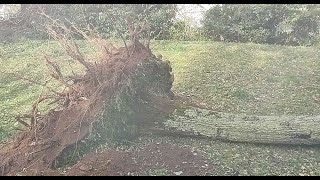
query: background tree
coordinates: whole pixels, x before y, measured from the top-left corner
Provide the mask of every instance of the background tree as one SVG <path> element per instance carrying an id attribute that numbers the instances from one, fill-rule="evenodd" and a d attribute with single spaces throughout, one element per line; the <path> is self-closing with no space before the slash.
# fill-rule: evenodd
<path id="1" fill-rule="evenodd" d="M 11 19 L 8 21 L 1 22 L 3 28 L 0 29 L 3 33 L 2 39 L 9 37 L 4 34 L 10 34 L 11 36 L 15 35 L 19 37 L 36 38 L 44 38 L 46 37 L 45 33 L 41 32 L 43 30 L 44 18 L 39 13 L 44 13 L 53 18 L 62 22 L 68 26 L 71 22 L 76 24 L 80 27 L 85 27 L 89 26 L 97 28 L 99 32 L 109 36 L 117 36 L 120 34 L 126 34 L 127 28 L 125 20 L 128 15 L 138 22 L 143 21 L 148 21 L 150 24 L 152 38 L 161 39 L 168 39 L 170 34 L 170 28 L 173 24 L 173 20 L 176 12 L 176 5 L 172 4 L 84 4 L 40 4 L 42 5 L 34 4 L 22 4 L 19 15 L 15 19 Z"/>
<path id="2" fill-rule="evenodd" d="M 318 22 L 320 13 L 318 5 L 304 5 L 268 4 L 246 5 L 230 5 L 227 4 L 219 6 L 215 6 L 211 8 L 205 13 L 205 17 L 203 23 L 205 33 L 211 40 L 220 40 L 221 35 L 225 40 L 233 42 L 250 42 L 276 44 L 299 45 L 309 45 L 314 43 L 319 32 L 319 24 Z"/>

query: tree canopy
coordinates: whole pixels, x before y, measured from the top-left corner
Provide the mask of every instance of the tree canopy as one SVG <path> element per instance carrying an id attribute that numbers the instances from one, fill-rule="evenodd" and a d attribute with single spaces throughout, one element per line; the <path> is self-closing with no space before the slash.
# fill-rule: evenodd
<path id="1" fill-rule="evenodd" d="M 276 44 L 299 45 L 307 45 L 312 44 L 316 41 L 316 37 L 319 33 L 319 17 L 320 13 L 319 5 L 313 5 L 263 4 L 241 5 L 224 4 L 220 6 L 214 6 L 207 11 L 203 22 L 205 32 L 208 37 L 213 40 L 220 40 L 221 36 L 225 40 L 232 42 L 250 42 Z"/>
<path id="2" fill-rule="evenodd" d="M 172 4 L 39 4 L 22 4 L 19 15 L 15 18 L 8 21 L 2 22 L 1 30 L 4 37 L 19 35 L 26 36 L 30 38 L 36 38 L 45 36 L 47 33 L 41 32 L 45 19 L 40 13 L 44 13 L 54 19 L 59 20 L 67 25 L 74 23 L 81 27 L 87 27 L 88 25 L 96 28 L 105 35 L 110 36 L 117 36 L 120 34 L 127 34 L 124 32 L 128 31 L 126 23 L 126 17 L 129 16 L 137 22 L 143 22 L 141 21 L 149 22 L 151 34 L 152 38 L 165 39 L 169 38 L 170 32 L 170 28 L 173 24 L 173 20 L 176 12 L 176 5 Z"/>

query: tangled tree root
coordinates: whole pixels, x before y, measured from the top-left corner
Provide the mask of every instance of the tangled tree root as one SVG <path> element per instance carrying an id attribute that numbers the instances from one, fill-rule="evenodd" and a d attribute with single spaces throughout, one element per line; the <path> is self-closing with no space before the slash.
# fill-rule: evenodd
<path id="1" fill-rule="evenodd" d="M 13 141 L 3 146 L 0 150 L 0 175 L 14 175 L 19 172 L 27 170 L 33 170 L 37 172 L 53 167 L 62 153 L 71 147 L 75 151 L 82 140 L 98 144 L 104 142 L 109 138 L 120 137 L 127 133 L 133 134 L 138 132 L 138 128 L 145 127 L 153 123 L 146 121 L 148 115 L 142 117 L 141 112 L 157 112 L 161 114 L 162 111 L 147 104 L 154 95 L 160 95 L 166 97 L 172 96 L 171 88 L 173 79 L 170 65 L 154 56 L 148 46 L 149 42 L 144 45 L 139 42 L 138 36 L 144 29 L 135 28 L 133 22 L 128 17 L 128 23 L 131 40 L 131 45 L 117 48 L 107 43 L 95 32 L 91 30 L 89 35 L 73 25 L 73 31 L 63 25 L 53 24 L 47 27 L 49 34 L 63 46 L 69 56 L 85 67 L 86 73 L 82 75 L 64 76 L 59 67 L 50 57 L 45 57 L 47 65 L 51 71 L 49 75 L 66 88 L 61 93 L 51 89 L 49 94 L 41 96 L 34 104 L 30 113 L 17 118 L 18 122 L 25 126 L 27 130 L 23 132 Z M 93 62 L 85 58 L 72 38 L 74 32 L 80 34 L 87 40 L 100 48 L 102 53 L 101 58 Z M 60 104 L 59 108 L 52 109 L 46 114 L 38 113 L 38 105 L 49 98 L 51 103 Z M 29 123 L 22 119 L 30 119 Z"/>

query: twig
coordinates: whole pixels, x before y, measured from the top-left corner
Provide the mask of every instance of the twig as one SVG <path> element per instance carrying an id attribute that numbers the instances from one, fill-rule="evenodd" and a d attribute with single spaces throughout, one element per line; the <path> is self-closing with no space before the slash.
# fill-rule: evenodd
<path id="1" fill-rule="evenodd" d="M 29 153 L 28 156 L 29 158 L 29 156 L 42 151 L 49 149 L 52 145 L 53 144 L 49 144 L 48 146 L 39 150 L 34 151 Z"/>
<path id="2" fill-rule="evenodd" d="M 145 46 L 149 51 L 150 49 L 150 44 L 151 36 L 150 38 L 151 31 L 150 33 L 151 29 L 150 31 L 150 25 L 148 21 L 147 24 L 147 30 L 146 34 L 147 32 L 145 42 Z"/>
<path id="3" fill-rule="evenodd" d="M 61 78 L 62 80 L 63 76 L 64 75 L 62 75 L 60 67 L 56 64 L 49 60 L 49 57 L 45 55 L 45 57 L 44 55 L 47 64 L 51 66 L 58 75 L 60 79 Z"/>
<path id="4" fill-rule="evenodd" d="M 42 96 L 42 94 L 41 94 L 38 99 L 32 106 L 32 113 L 31 124 L 31 128 L 34 128 L 36 122 L 36 118 L 38 111 L 38 105 L 43 101 L 49 99 L 56 98 L 56 96 Z"/>
<path id="5" fill-rule="evenodd" d="M 124 38 L 120 31 L 116 26 L 113 21 L 111 21 L 112 25 L 115 29 L 122 40 L 124 44 L 127 51 L 127 52 L 128 58 L 130 54 L 129 51 L 128 47 Z"/>
<path id="6" fill-rule="evenodd" d="M 59 66 L 50 61 L 48 56 L 45 55 L 44 57 L 46 61 L 47 66 L 50 67 L 52 67 L 54 71 L 53 73 L 52 71 L 51 77 L 55 78 L 57 80 L 67 87 L 69 87 L 71 89 L 75 90 L 74 87 L 69 84 L 65 81 L 60 69 Z M 50 69 L 52 68 L 48 68 Z"/>
<path id="7" fill-rule="evenodd" d="M 77 45 L 72 39 L 71 41 L 71 30 L 69 29 L 62 23 L 59 24 L 58 22 L 47 15 L 43 12 L 39 14 L 42 15 L 51 20 L 53 24 L 57 27 L 58 27 L 62 28 L 65 32 L 64 34 L 58 33 L 54 30 L 52 26 L 46 25 L 46 29 L 48 30 L 48 34 L 52 36 L 54 38 L 53 39 L 57 40 L 60 44 L 66 51 L 68 55 L 72 58 L 76 60 L 85 67 L 92 76 L 97 80 L 97 77 L 93 69 L 92 68 L 91 64 L 90 64 L 85 60 L 83 55 L 81 53 L 78 46 Z"/>
<path id="8" fill-rule="evenodd" d="M 15 118 L 19 123 L 20 123 L 25 126 L 25 127 L 30 128 L 30 125 L 27 123 L 21 120 L 22 117 L 18 116 Z M 29 117 L 27 118 L 33 118 L 31 117 L 33 116 Z"/>
<path id="9" fill-rule="evenodd" d="M 50 91 L 51 91 L 56 94 L 60 95 L 61 93 L 58 92 L 47 86 L 45 82 L 45 84 L 42 84 L 31 79 L 29 79 L 18 74 L 11 73 L 7 73 L 10 74 L 22 80 L 23 80 L 36 84 L 46 88 Z"/>

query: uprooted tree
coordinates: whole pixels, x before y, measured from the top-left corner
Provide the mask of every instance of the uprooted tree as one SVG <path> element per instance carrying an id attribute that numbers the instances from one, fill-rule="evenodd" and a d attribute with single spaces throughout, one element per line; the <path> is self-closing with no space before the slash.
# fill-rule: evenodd
<path id="1" fill-rule="evenodd" d="M 73 25 L 69 28 L 54 21 L 47 28 L 49 34 L 62 45 L 68 55 L 85 68 L 85 74 L 64 75 L 56 61 L 45 55 L 46 63 L 50 70 L 50 76 L 64 87 L 64 91 L 57 91 L 48 87 L 48 93 L 43 95 L 36 100 L 32 107 L 31 112 L 16 118 L 20 123 L 25 126 L 25 130 L 12 141 L 0 147 L 0 175 L 12 175 L 25 170 L 35 170 L 39 172 L 55 166 L 58 160 L 69 155 L 73 155 L 82 148 L 87 145 L 94 148 L 112 138 L 120 138 L 133 137 L 141 133 L 169 134 L 195 136 L 201 136 L 216 139 L 241 142 L 270 143 L 297 144 L 319 144 L 320 140 L 319 131 L 320 117 L 269 117 L 224 114 L 179 103 L 179 100 L 171 100 L 174 96 L 171 90 L 173 79 L 172 70 L 169 63 L 162 60 L 153 55 L 149 47 L 150 38 L 147 36 L 144 44 L 139 41 L 139 35 L 143 33 L 148 34 L 148 22 L 138 26 L 129 16 L 127 20 L 131 43 L 127 45 L 124 40 L 124 47 L 117 48 L 100 37 L 94 29 L 82 30 Z M 93 60 L 86 59 L 71 36 L 76 33 L 100 49 L 101 54 Z M 58 105 L 47 113 L 42 114 L 38 109 L 40 102 L 49 101 Z"/>
<path id="2" fill-rule="evenodd" d="M 84 67 L 86 72 L 82 74 L 74 74 L 70 76 L 63 75 L 58 64 L 49 57 L 45 56 L 46 63 L 50 71 L 50 76 L 66 88 L 61 92 L 48 88 L 49 92 L 39 97 L 33 105 L 30 113 L 17 117 L 17 121 L 24 125 L 26 130 L 20 134 L 15 140 L 0 148 L 0 171 L 1 175 L 14 174 L 24 169 L 35 169 L 40 171 L 52 167 L 61 154 L 69 149 L 77 150 L 83 140 L 97 144 L 109 138 L 120 137 L 125 133 L 133 135 L 141 129 L 151 125 L 147 120 L 156 113 L 162 114 L 160 110 L 152 106 L 151 101 L 154 95 L 172 98 L 171 86 L 173 81 L 170 64 L 155 57 L 149 49 L 150 39 L 147 35 L 144 45 L 139 40 L 139 35 L 143 33 L 148 34 L 148 22 L 138 26 L 129 16 L 127 20 L 131 43 L 127 45 L 124 40 L 125 47 L 117 48 L 100 37 L 98 33 L 93 29 L 84 30 L 73 26 L 69 28 L 52 19 L 46 27 L 50 36 L 59 42 L 69 56 Z M 101 56 L 94 60 L 87 59 L 80 51 L 73 38 L 74 34 L 80 35 L 89 42 L 101 50 Z M 48 101 L 60 105 L 45 114 L 41 114 L 38 109 L 40 102 Z"/>

